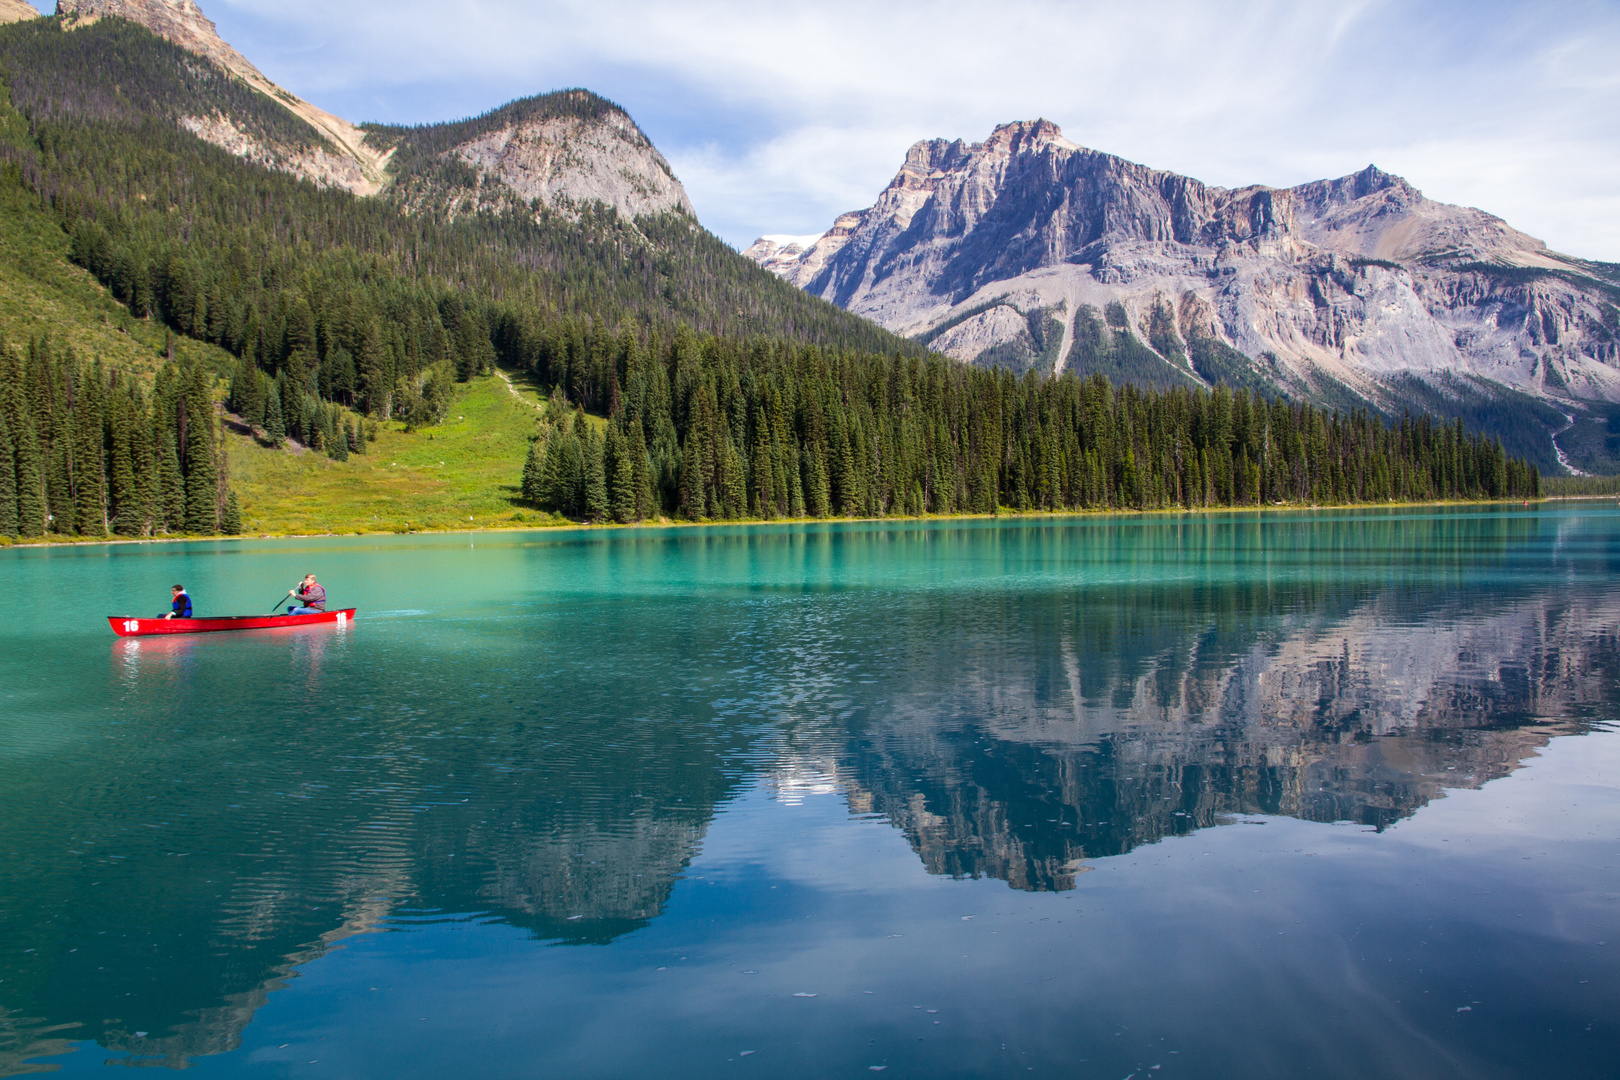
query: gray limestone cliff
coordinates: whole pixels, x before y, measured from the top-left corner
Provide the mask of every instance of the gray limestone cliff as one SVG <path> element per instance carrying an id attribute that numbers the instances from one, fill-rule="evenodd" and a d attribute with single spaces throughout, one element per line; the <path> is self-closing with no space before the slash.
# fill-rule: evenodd
<path id="1" fill-rule="evenodd" d="M 500 128 L 454 148 L 450 153 L 485 176 L 495 178 L 517 198 L 565 212 L 596 202 L 610 207 L 627 218 L 675 211 L 696 217 L 689 199 L 664 158 L 626 114 L 615 109 L 602 118 L 548 117 Z"/>
<path id="2" fill-rule="evenodd" d="M 1106 374 L 1113 379 L 1181 386 L 1231 382 L 1299 398 L 1370 405 L 1392 412 L 1413 403 L 1438 411 L 1532 401 L 1542 422 L 1559 425 L 1620 400 L 1620 268 L 1560 254 L 1487 213 L 1432 201 L 1406 181 L 1371 167 L 1350 176 L 1287 188 L 1221 188 L 1078 146 L 1047 120 L 1002 125 L 983 143 L 919 141 L 872 207 L 840 216 L 827 233 L 793 253 L 765 238 L 747 251 L 757 262 L 802 288 L 965 361 Z M 1545 464 L 1564 457 L 1545 429 L 1538 436 Z M 1055 321 L 1062 334 L 1052 341 L 1042 327 Z"/>

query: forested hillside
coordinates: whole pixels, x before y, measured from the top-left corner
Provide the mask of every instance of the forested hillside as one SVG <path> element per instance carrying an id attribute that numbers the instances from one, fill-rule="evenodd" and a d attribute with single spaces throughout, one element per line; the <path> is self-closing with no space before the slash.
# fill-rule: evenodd
<path id="1" fill-rule="evenodd" d="M 579 90 L 516 103 L 459 125 L 369 129 L 371 138 L 396 148 L 397 185 L 372 199 L 314 185 L 204 143 L 177 124 L 184 117 L 222 115 L 266 144 L 296 147 L 320 136 L 289 122 L 277 104 L 142 28 L 111 17 L 67 32 L 49 18 L 0 28 L 0 68 L 11 105 L 0 102 L 0 179 L 33 216 L 56 230 L 70 259 L 103 283 L 133 326 L 162 328 L 190 344 L 157 377 L 102 352 L 95 336 L 13 319 L 0 386 L 0 495 L 0 534 L 151 535 L 229 530 L 236 524 L 209 398 L 217 375 L 231 378 L 230 402 L 269 448 L 292 442 L 339 458 L 365 450 L 367 425 L 429 426 L 442 419 L 459 383 L 501 364 L 554 387 L 552 416 L 580 407 L 612 423 L 553 422 L 531 456 L 524 494 L 571 516 L 591 519 L 979 512 L 1016 508 L 1123 507 L 1526 495 L 1536 491 L 1535 473 L 1458 428 L 1349 418 L 1227 394 L 1147 393 L 1070 380 L 1018 379 L 954 365 L 768 275 L 678 212 L 629 220 L 603 208 L 570 215 L 508 205 L 464 214 L 423 212 L 424 192 L 447 200 L 479 179 L 440 154 L 444 146 L 512 120 L 551 114 L 588 117 L 616 107 Z"/>
<path id="2" fill-rule="evenodd" d="M 82 536 L 241 533 L 240 512 L 229 486 L 228 469 L 217 437 L 211 372 L 202 365 L 164 364 L 148 393 L 139 381 L 97 363 L 82 363 L 72 350 L 54 348 L 47 334 L 22 353 L 0 341 L 0 461 L 14 460 L 14 469 L 0 469 L 0 536 L 36 537 L 48 532 Z"/>
<path id="3" fill-rule="evenodd" d="M 603 435 L 577 417 L 555 423 L 529 454 L 522 485 L 527 499 L 581 519 L 624 522 L 660 515 L 705 519 L 994 513 L 1002 506 L 1020 510 L 1132 509 L 1536 497 L 1540 474 L 1497 444 L 1425 417 L 1392 425 L 1361 412 L 1349 415 L 1238 392 L 1112 388 L 1105 379 L 1046 378 L 967 366 L 944 358 L 834 354 L 788 346 L 741 347 L 713 339 L 702 342 L 683 332 L 665 346 L 646 349 L 632 332 L 604 344 L 611 357 L 602 385 L 580 389 L 605 404 L 612 421 Z M 573 374 L 542 352 L 533 361 L 537 380 L 568 386 Z"/>
<path id="4" fill-rule="evenodd" d="M 0 29 L 0 53 L 14 106 L 28 122 L 29 139 L 5 146 L 4 155 L 74 235 L 74 259 L 96 272 L 133 311 L 257 359 L 267 371 L 298 370 L 340 349 L 372 365 L 357 372 L 356 400 L 384 412 L 396 378 L 418 378 L 431 363 L 446 359 L 477 366 L 491 359 L 486 341 L 503 321 L 642 323 L 871 349 L 902 347 L 897 337 L 780 283 L 682 216 L 632 222 L 601 214 L 574 221 L 553 215 L 479 215 L 450 222 L 434 215 L 406 215 L 392 198 L 362 199 L 245 163 L 176 127 L 177 118 L 220 113 L 276 144 L 292 145 L 314 137 L 279 106 L 140 27 L 112 18 L 69 32 L 46 18 Z M 411 146 L 434 141 L 433 129 L 388 133 Z M 437 179 L 474 182 L 447 165 Z M 503 111 L 552 108 L 539 99 Z"/>

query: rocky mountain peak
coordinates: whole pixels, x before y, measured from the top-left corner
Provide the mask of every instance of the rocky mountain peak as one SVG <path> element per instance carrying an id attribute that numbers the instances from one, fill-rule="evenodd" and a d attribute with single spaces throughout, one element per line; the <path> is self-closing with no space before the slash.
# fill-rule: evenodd
<path id="1" fill-rule="evenodd" d="M 983 149 L 990 152 L 1013 154 L 1037 151 L 1049 145 L 1057 145 L 1065 149 L 1080 149 L 1077 145 L 1065 139 L 1058 125 L 1045 119 L 1039 119 L 1032 121 L 1018 121 L 997 126 L 983 145 Z"/>
<path id="2" fill-rule="evenodd" d="M 57 0 L 57 12 L 67 26 L 83 26 L 113 16 L 136 23 L 235 76 L 300 117 L 320 138 L 315 149 L 267 145 L 229 117 L 221 114 L 177 117 L 182 128 L 245 159 L 361 195 L 375 195 L 391 182 L 390 163 L 402 142 L 431 157 L 456 159 L 497 184 L 475 197 L 413 189 L 407 196 L 417 202 L 441 203 L 451 213 L 515 204 L 524 208 L 536 204 L 570 215 L 594 203 L 606 204 L 628 218 L 672 211 L 695 217 L 690 201 L 667 162 L 624 111 L 584 89 L 567 90 L 516 101 L 478 117 L 423 129 L 378 129 L 382 139 L 281 89 L 224 40 L 195 0 Z"/>
<path id="3" fill-rule="evenodd" d="M 615 108 L 596 118 L 567 115 L 546 115 L 517 121 L 486 132 L 454 148 L 451 154 L 484 175 L 493 177 L 526 202 L 536 202 L 569 215 L 591 202 L 608 205 L 626 218 L 675 212 L 696 218 L 690 199 L 665 159 L 628 115 Z"/>
<path id="4" fill-rule="evenodd" d="M 1427 201 L 1421 191 L 1402 178 L 1379 169 L 1374 165 L 1368 165 L 1365 169 L 1338 179 L 1311 182 L 1289 189 L 1294 202 L 1302 208 L 1317 212 L 1345 206 L 1377 196 L 1379 206 L 1407 210 L 1418 206 Z"/>
<path id="5" fill-rule="evenodd" d="M 1620 399 L 1620 316 L 1615 310 L 1617 271 L 1558 254 L 1489 213 L 1430 200 L 1414 184 L 1371 165 L 1351 174 L 1283 188 L 1260 185 L 1228 189 L 1075 145 L 1049 120 L 1000 124 L 982 144 L 939 139 L 918 141 L 872 207 L 840 215 L 828 232 L 807 245 L 761 242 L 747 251 L 759 264 L 815 294 L 966 361 L 1106 374 L 1112 379 L 1190 386 L 1235 379 L 1281 394 L 1398 407 L 1410 401 L 1401 379 L 1430 380 L 1445 401 L 1501 400 L 1503 388 L 1562 403 Z"/>

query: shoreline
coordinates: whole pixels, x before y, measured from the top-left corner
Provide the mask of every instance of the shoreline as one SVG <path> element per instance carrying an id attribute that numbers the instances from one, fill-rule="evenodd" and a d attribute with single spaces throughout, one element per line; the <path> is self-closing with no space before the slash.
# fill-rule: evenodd
<path id="1" fill-rule="evenodd" d="M 567 522 L 556 524 L 528 523 L 489 528 L 381 530 L 333 532 L 245 533 L 238 535 L 187 535 L 137 538 L 65 536 L 23 540 L 0 537 L 0 550 L 62 548 L 66 547 L 154 545 L 180 543 L 360 537 L 503 534 L 571 530 L 613 531 L 620 530 L 720 527 L 746 525 L 797 525 L 849 523 L 920 522 L 1090 518 L 1154 515 L 1208 515 L 1238 513 L 1310 512 L 1383 509 L 1409 509 L 1519 505 L 1529 506 L 1562 501 L 1607 501 L 1616 496 L 1544 496 L 1535 500 L 1440 500 L 1420 502 L 1359 503 L 1327 505 L 1277 504 L 1266 506 L 1234 506 L 1046 511 L 1001 511 L 991 514 L 961 514 L 912 516 L 744 519 L 716 521 L 692 521 L 669 519 L 624 523 Z"/>

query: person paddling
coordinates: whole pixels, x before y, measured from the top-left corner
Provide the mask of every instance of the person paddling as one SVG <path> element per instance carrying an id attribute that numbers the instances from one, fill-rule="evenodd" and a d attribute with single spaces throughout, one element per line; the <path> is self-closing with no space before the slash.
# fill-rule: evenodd
<path id="1" fill-rule="evenodd" d="M 305 615 L 321 613 L 325 611 L 327 599 L 326 592 L 322 586 L 318 584 L 314 574 L 307 574 L 299 587 L 294 590 L 290 590 L 288 595 L 296 599 L 298 604 L 290 608 L 288 613 L 294 615 Z"/>
<path id="2" fill-rule="evenodd" d="M 172 587 L 172 600 L 171 611 L 161 617 L 165 619 L 191 619 L 193 615 L 192 601 L 183 585 L 177 584 Z"/>

